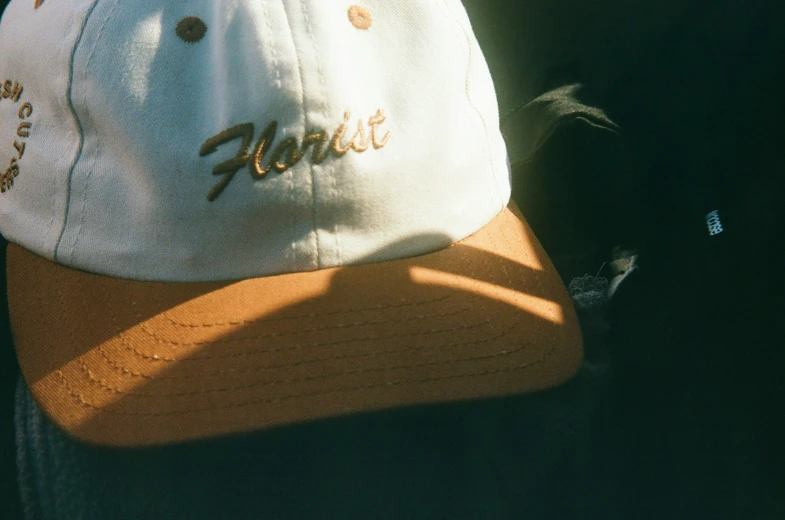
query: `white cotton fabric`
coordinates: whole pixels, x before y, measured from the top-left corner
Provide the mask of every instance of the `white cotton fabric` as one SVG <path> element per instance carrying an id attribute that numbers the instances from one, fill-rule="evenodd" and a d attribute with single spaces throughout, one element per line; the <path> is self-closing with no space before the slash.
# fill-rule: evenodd
<path id="1" fill-rule="evenodd" d="M 510 195 L 510 179 L 492 80 L 460 0 L 181 0 L 48 0 L 35 10 L 33 0 L 11 0 L 0 25 L 0 80 L 16 81 L 24 87 L 22 98 L 34 108 L 18 177 L 11 188 L 0 196 L 0 231 L 9 240 L 64 265 L 114 277 L 161 281 L 229 280 L 408 257 L 438 250 L 479 230 L 506 206 Z M 390 135 L 386 145 L 311 164 L 310 153 L 283 174 L 273 171 L 259 181 L 244 166 L 217 199 L 209 202 L 206 194 L 221 180 L 211 169 L 238 154 L 240 139 L 223 144 L 213 153 L 201 158 L 199 149 L 207 139 L 239 124 L 254 124 L 251 152 L 269 122 L 279 122 L 273 148 L 290 136 L 299 141 L 312 130 L 334 131 L 351 111 L 345 142 L 353 135 L 361 118 L 366 123 L 380 109 L 386 117 L 376 136 Z M 0 100 L 0 174 L 13 155 L 20 102 Z M 208 28 L 201 41 L 186 43 L 176 33 L 178 21 L 197 16 Z M 347 12 L 357 3 L 372 15 L 371 27 L 364 31 L 352 25 Z"/>

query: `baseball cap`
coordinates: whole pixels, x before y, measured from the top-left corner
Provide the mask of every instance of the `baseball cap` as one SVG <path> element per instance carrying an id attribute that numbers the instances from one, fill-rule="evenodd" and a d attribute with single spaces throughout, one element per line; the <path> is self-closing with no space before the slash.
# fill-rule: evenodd
<path id="1" fill-rule="evenodd" d="M 9 163 L 0 180 L 0 230 L 9 242 L 7 258 L 8 295 L 13 337 L 23 376 L 41 410 L 60 428 L 81 441 L 110 446 L 142 446 L 194 440 L 395 407 L 478 399 L 532 392 L 564 383 L 583 361 L 580 331 L 568 294 L 543 249 L 510 199 L 509 169 L 491 76 L 459 0 L 282 0 L 155 2 L 151 0 L 12 0 L 0 24 L 0 133 Z"/>

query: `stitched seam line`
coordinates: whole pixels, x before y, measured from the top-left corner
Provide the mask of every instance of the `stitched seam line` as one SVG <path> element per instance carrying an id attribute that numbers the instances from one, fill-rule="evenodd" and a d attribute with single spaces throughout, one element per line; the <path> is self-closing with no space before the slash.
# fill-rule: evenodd
<path id="1" fill-rule="evenodd" d="M 123 347 L 135 356 L 149 361 L 164 362 L 192 362 L 206 360 L 240 358 L 247 358 L 252 356 L 324 347 L 341 345 L 350 343 L 397 339 L 464 330 L 469 330 L 481 326 L 484 322 L 444 329 L 436 329 L 429 331 L 420 331 L 413 333 L 402 333 L 385 336 L 370 336 L 325 342 L 320 342 L 283 348 L 261 351 L 247 351 L 228 353 L 217 355 L 192 356 L 181 359 L 148 354 L 140 351 L 125 340 L 126 335 L 122 333 L 112 308 L 107 302 L 112 320 Z"/>
<path id="2" fill-rule="evenodd" d="M 447 295 L 436 298 L 396 304 L 383 305 L 371 307 L 362 307 L 339 311 L 333 311 L 322 313 L 313 313 L 290 316 L 248 320 L 236 320 L 221 322 L 216 322 L 204 324 L 200 323 L 188 323 L 179 321 L 172 318 L 167 315 L 167 320 L 174 325 L 185 328 L 210 328 L 224 326 L 232 326 L 254 324 L 261 321 L 266 322 L 295 321 L 308 318 L 336 316 L 355 314 L 362 312 L 380 311 L 425 305 L 434 303 L 448 299 L 450 295 Z M 155 294 L 156 303 L 160 304 L 160 300 Z"/>
<path id="3" fill-rule="evenodd" d="M 465 331 L 477 328 L 490 322 L 487 320 L 478 324 L 466 325 L 443 329 L 438 329 L 386 336 L 372 336 L 329 342 L 300 345 L 286 349 L 278 349 L 266 351 L 246 351 L 237 353 L 196 357 L 189 357 L 181 359 L 172 358 L 154 357 L 140 352 L 126 342 L 125 338 L 121 335 L 121 344 L 131 353 L 147 361 L 178 363 L 220 359 L 241 358 L 249 358 L 254 356 L 289 352 L 293 351 L 297 352 L 314 348 L 322 348 L 350 343 L 411 338 L 419 338 L 432 335 Z M 428 346 L 414 346 L 406 348 L 364 352 L 359 354 L 348 354 L 336 356 L 329 356 L 282 364 L 261 366 L 257 368 L 271 368 L 278 369 L 303 365 L 332 360 L 359 359 L 384 354 L 431 350 L 448 346 L 456 346 L 465 345 L 463 343 L 444 342 L 440 344 Z M 165 376 L 160 379 L 171 379 Z M 472 341 L 465 344 L 474 344 Z"/>
<path id="4" fill-rule="evenodd" d="M 319 229 L 317 222 L 318 218 L 316 200 L 316 187 L 315 183 L 316 177 L 313 164 L 309 163 L 308 167 L 311 177 L 312 205 L 312 212 L 313 228 L 316 241 L 316 264 L 318 269 L 322 268 L 321 251 L 321 247 Z M 301 61 L 298 55 L 298 69 L 300 72 L 303 100 L 304 120 L 307 128 L 309 126 L 305 84 L 304 78 L 305 76 Z M 303 15 L 306 21 L 306 25 L 310 31 L 310 20 L 306 3 L 302 1 L 302 7 Z M 314 39 L 312 33 L 310 38 Z M 293 31 L 292 35 L 294 39 Z"/>
<path id="5" fill-rule="evenodd" d="M 314 236 L 316 263 L 317 268 L 321 268 L 319 236 L 316 220 L 315 185 L 314 183 L 315 177 L 313 164 L 308 163 L 311 177 L 312 205 L 311 211 L 312 221 L 312 231 Z M 300 83 L 302 91 L 303 123 L 306 128 L 306 133 L 309 125 L 307 114 L 305 88 L 304 77 L 304 73 L 301 61 L 296 51 L 296 43 L 294 40 L 294 33 L 292 27 L 286 8 L 285 2 L 283 7 L 290 33 L 292 37 L 292 43 L 298 62 L 298 69 L 300 76 Z"/>
<path id="6" fill-rule="evenodd" d="M 326 80 L 321 63 L 319 59 L 319 49 L 317 44 L 312 22 L 308 9 L 304 2 L 303 7 L 308 33 L 313 43 L 314 54 L 316 57 L 316 69 L 319 80 L 321 99 L 321 108 L 324 114 L 328 113 L 327 98 L 328 98 L 327 91 Z M 330 162 L 321 167 L 326 171 L 323 173 L 329 173 L 331 180 L 331 194 L 334 200 L 337 199 L 338 194 L 335 176 L 335 172 L 336 168 L 335 163 Z M 333 221 L 333 225 L 334 253 L 337 258 L 337 265 L 342 265 L 337 221 Z M 315 182 L 315 175 L 313 175 L 314 166 L 311 166 L 313 182 Z M 315 184 L 313 185 L 314 195 L 314 205 L 315 203 Z M 316 224 L 316 216 L 314 216 L 314 223 Z"/>
<path id="7" fill-rule="evenodd" d="M 551 331 L 550 336 L 549 348 L 546 353 L 543 359 L 549 358 L 552 354 L 555 348 L 556 341 L 556 331 L 554 327 L 547 327 Z M 543 271 L 531 270 L 531 272 L 535 273 L 539 295 L 543 295 L 547 294 L 544 290 L 542 284 L 542 278 L 544 275 Z M 502 234 L 506 242 L 510 243 L 512 242 L 507 233 L 507 227 L 503 226 L 501 229 Z M 498 247 L 498 244 L 495 236 L 491 236 L 491 241 L 494 247 L 498 251 L 504 250 Z M 511 289 L 513 287 L 511 279 L 509 279 L 509 273 L 505 270 L 508 277 L 508 285 Z M 519 295 L 518 291 L 514 291 L 515 299 L 517 303 L 519 300 Z M 526 251 L 526 256 L 528 260 L 532 260 L 528 251 Z"/>
<path id="8" fill-rule="evenodd" d="M 491 359 L 515 354 L 525 349 L 526 345 L 500 352 L 476 356 L 470 356 L 409 364 L 401 364 L 376 367 L 285 379 L 259 381 L 218 388 L 201 388 L 190 391 L 166 393 L 152 393 L 133 391 L 123 391 L 95 377 L 85 363 L 81 363 L 82 371 L 90 382 L 116 394 L 152 397 L 179 397 L 221 393 L 280 385 L 284 386 L 306 382 L 327 380 L 337 377 L 377 373 L 406 369 L 416 369 Z M 226 373 L 256 373 L 270 370 L 271 371 L 317 363 L 341 360 L 374 357 L 386 354 L 397 354 L 417 350 L 422 352 L 425 348 L 412 347 L 400 350 L 390 349 L 382 351 L 365 353 L 360 355 L 336 356 L 327 356 L 319 359 L 307 360 L 295 363 L 253 367 L 238 371 L 226 371 Z M 519 319 L 503 331 L 492 336 L 481 339 L 459 343 L 449 341 L 427 347 L 428 350 L 486 344 L 504 337 L 519 324 Z M 181 378 L 161 377 L 151 376 L 152 380 L 169 381 Z M 529 364 L 539 363 L 538 359 Z"/>
<path id="9" fill-rule="evenodd" d="M 98 135 L 96 132 L 96 152 L 93 156 L 85 179 L 82 197 L 81 206 L 79 210 L 79 222 L 76 229 L 76 235 L 70 249 L 68 256 L 69 259 L 73 258 L 73 255 L 79 240 L 84 219 L 84 213 L 89 185 L 92 175 L 100 150 Z M 85 84 L 87 79 L 87 71 L 107 23 L 113 14 L 119 4 L 118 0 L 116 2 L 106 17 L 97 34 L 92 48 L 86 60 L 83 71 Z"/>
<path id="10" fill-rule="evenodd" d="M 67 103 L 78 129 L 79 137 L 79 144 L 75 158 L 69 169 L 68 174 L 65 211 L 62 228 L 56 243 L 54 251 L 54 255 L 55 261 L 59 260 L 59 249 L 67 227 L 71 201 L 71 185 L 75 168 L 81 157 L 84 145 L 84 129 L 75 108 L 73 101 L 73 81 L 75 69 L 75 55 L 81 43 L 86 26 L 96 7 L 99 0 L 96 0 L 93 5 L 86 14 L 80 30 L 80 34 L 75 44 L 70 58 L 69 77 L 67 91 Z M 57 186 L 56 172 L 53 168 L 53 175 L 52 186 Z M 53 191 L 53 201 L 55 200 Z"/>
<path id="11" fill-rule="evenodd" d="M 275 77 L 275 86 L 280 89 L 283 87 L 278 55 L 277 48 L 277 43 L 272 28 L 270 11 L 268 2 L 262 2 L 264 11 L 265 24 L 270 51 Z M 290 207 L 295 208 L 296 204 L 295 186 L 293 178 L 293 171 L 288 171 L 286 185 L 289 193 Z M 298 258 L 297 243 L 293 242 L 286 254 L 287 259 L 291 260 L 291 265 L 298 266 Z M 296 221 L 295 211 L 291 211 L 289 217 L 289 229 L 295 229 Z"/>
<path id="12" fill-rule="evenodd" d="M 404 349 L 388 349 L 360 354 L 325 357 L 286 364 L 272 365 L 261 365 L 239 370 L 216 370 L 207 374 L 198 376 L 154 376 L 136 371 L 120 365 L 107 354 L 102 345 L 98 350 L 106 361 L 114 370 L 126 375 L 148 379 L 173 380 L 188 380 L 196 378 L 213 377 L 226 373 L 239 374 L 264 370 L 306 365 L 315 362 L 334 360 L 352 359 L 387 354 L 393 354 L 424 350 L 425 347 L 415 346 Z M 250 357 L 264 354 L 285 352 L 293 350 L 299 351 L 311 347 L 323 347 L 352 342 L 358 342 L 385 339 L 399 339 L 409 337 L 420 337 L 431 334 L 437 334 L 447 332 L 454 332 L 476 328 L 479 324 L 467 326 L 462 326 L 441 330 L 436 330 L 398 335 L 384 338 L 375 337 L 359 338 L 348 341 L 314 344 L 270 351 L 246 352 L 221 356 L 202 356 L 199 360 L 220 358 L 239 357 Z M 137 351 L 126 342 L 124 337 L 121 337 L 121 345 L 132 353 L 148 361 L 165 362 L 187 361 L 191 358 L 182 360 L 157 358 L 155 359 L 148 355 L 143 355 Z M 474 342 L 456 344 L 452 342 L 426 347 L 432 349 L 448 346 L 459 346 L 473 343 Z"/>
<path id="13" fill-rule="evenodd" d="M 371 384 L 345 387 L 325 391 L 311 392 L 306 392 L 284 396 L 278 398 L 254 399 L 217 407 L 206 407 L 155 413 L 123 411 L 102 407 L 89 402 L 79 393 L 74 390 L 69 384 L 61 370 L 55 372 L 62 385 L 70 395 L 74 398 L 76 403 L 87 408 L 98 410 L 105 414 L 125 416 L 148 417 L 167 417 L 220 410 L 226 410 L 248 406 L 283 402 L 298 399 L 312 398 L 344 392 L 368 390 L 379 388 L 400 386 L 406 384 L 423 384 L 433 382 L 503 374 L 531 368 L 546 358 L 537 361 L 499 369 L 451 374 L 446 376 L 418 378 Z"/>
<path id="14" fill-rule="evenodd" d="M 454 310 L 432 314 L 426 314 L 403 318 L 361 321 L 288 331 L 272 332 L 252 335 L 239 338 L 225 338 L 216 340 L 196 341 L 174 341 L 168 340 L 146 326 L 140 325 L 139 330 L 159 344 L 172 346 L 189 347 L 205 345 L 213 345 L 241 343 L 251 340 L 292 337 L 300 336 L 327 331 L 339 331 L 368 326 L 391 324 L 405 322 L 414 322 L 428 319 L 449 317 L 464 313 L 470 308 L 464 307 L 459 310 Z"/>
<path id="15" fill-rule="evenodd" d="M 450 14 L 453 20 L 461 30 L 464 35 L 467 45 L 469 57 L 468 58 L 465 82 L 465 88 L 466 98 L 469 104 L 475 112 L 483 127 L 485 133 L 486 139 L 484 139 L 486 152 L 488 159 L 485 163 L 490 165 L 492 178 L 496 189 L 496 194 L 500 204 L 499 211 L 504 210 L 506 203 L 502 197 L 501 192 L 496 176 L 495 164 L 496 160 L 491 152 L 489 135 L 488 134 L 488 125 L 479 109 L 473 102 L 469 92 L 470 84 L 471 68 L 474 56 L 474 51 L 470 34 L 446 4 L 445 0 L 441 0 L 441 4 Z"/>
<path id="16" fill-rule="evenodd" d="M 413 384 L 507 373 L 533 367 L 546 361 L 554 351 L 553 342 L 551 347 L 538 359 L 511 367 L 482 371 L 467 372 L 438 377 L 417 378 L 364 385 L 344 387 L 335 389 L 292 394 L 272 399 L 256 399 L 215 408 L 207 408 L 169 411 L 160 413 L 147 413 L 113 410 L 94 405 L 88 401 L 71 387 L 61 370 L 56 370 L 55 373 L 63 386 L 79 405 L 116 415 L 152 417 L 163 417 L 221 409 L 227 409 L 253 405 L 286 401 L 296 399 L 311 398 L 343 392 L 365 390 L 383 387 L 390 387 L 405 384 Z M 205 390 L 183 393 L 155 394 L 156 397 L 197 395 L 195 394 L 225 392 L 262 386 L 283 385 L 304 381 L 309 381 L 359 373 L 383 372 L 403 368 L 420 368 L 430 366 L 441 366 L 481 359 L 489 359 L 501 356 L 507 356 L 524 349 L 529 345 L 524 345 L 511 350 L 482 356 L 388 367 L 381 367 L 344 373 L 278 381 L 260 382 L 221 389 Z M 88 368 L 87 372 L 89 383 L 103 387 L 104 390 L 125 395 L 154 396 L 149 394 L 126 392 L 116 389 L 92 376 Z M 499 334 L 492 337 L 452 346 L 487 343 L 508 335 L 520 322 L 520 317 L 509 327 Z M 542 294 L 541 276 L 536 277 Z M 491 237 L 492 244 L 497 245 L 496 237 Z M 83 306 L 86 310 L 86 300 L 82 296 Z M 513 287 L 508 276 L 509 287 Z M 504 230 L 503 235 L 508 238 Z M 61 306 L 65 305 L 61 299 Z M 82 365 L 83 370 L 88 367 Z"/>
<path id="17" fill-rule="evenodd" d="M 275 73 L 276 87 L 282 88 L 281 72 L 280 71 L 276 43 L 272 29 L 269 12 L 265 6 L 265 23 L 268 35 L 272 63 Z M 267 3 L 263 2 L 266 7 Z"/>
<path id="18" fill-rule="evenodd" d="M 448 347 L 454 347 L 487 343 L 505 336 L 519 324 L 520 319 L 516 319 L 505 331 L 489 338 L 461 343 L 445 342 L 427 347 L 416 346 L 403 349 L 389 349 L 355 355 L 331 356 L 284 364 L 251 367 L 246 369 L 225 371 L 219 370 L 199 377 L 214 377 L 226 372 L 237 374 L 279 369 L 329 361 L 370 357 L 388 354 L 395 354 L 427 349 L 432 350 Z M 411 367 L 417 367 L 484 359 L 501 355 L 510 355 L 523 350 L 525 346 L 503 351 L 500 355 L 480 356 L 429 363 L 388 367 L 342 373 L 351 374 L 390 370 Z M 147 375 L 124 368 L 112 361 L 102 348 L 101 353 L 110 366 L 124 374 L 148 379 L 169 380 L 192 380 L 195 376 L 173 377 Z M 182 395 L 191 395 L 254 387 L 282 383 L 281 382 L 257 383 L 222 389 L 216 389 L 176 394 L 164 394 L 169 396 Z M 480 323 L 472 326 L 441 330 L 433 330 L 395 336 L 392 338 L 409 337 L 416 337 L 443 332 L 449 332 L 477 327 Z M 219 356 L 220 357 L 235 357 L 303 349 L 301 347 L 254 353 L 247 352 L 233 356 Z M 555 347 L 555 341 L 550 341 L 551 346 L 540 359 L 529 364 L 537 364 L 550 357 Z M 283 381 L 284 384 L 305 380 L 317 380 L 340 374 Z M 136 354 L 138 351 L 126 343 L 115 322 L 122 345 Z M 310 346 L 320 346 L 358 341 L 363 339 L 353 339 L 345 341 L 317 344 Z M 543 294 L 541 276 L 537 274 L 537 281 L 540 294 Z M 181 360 L 156 358 L 155 361 L 188 361 L 193 359 L 188 358 Z M 494 236 L 490 238 L 496 250 L 501 250 Z M 161 394 L 132 393 L 128 395 L 143 395 L 152 396 Z M 508 287 L 512 289 L 513 285 L 508 275 Z M 551 329 L 551 340 L 555 339 L 555 332 Z M 207 356 L 200 359 L 211 359 L 217 356 Z M 517 291 L 513 290 L 517 301 L 519 297 Z M 373 337 L 366 339 L 371 340 L 386 339 Z M 123 391 L 110 387 L 106 387 L 118 392 Z M 508 239 L 506 231 L 502 230 L 503 235 Z M 87 368 L 83 366 L 83 371 L 87 373 Z M 87 374 L 90 379 L 94 379 L 91 374 Z M 151 360 L 150 356 L 143 356 Z M 108 386 L 104 383 L 100 386 Z"/>
<path id="19" fill-rule="evenodd" d="M 249 357 L 259 355 L 330 346 L 356 342 L 376 341 L 386 339 L 397 339 L 409 337 L 417 337 L 429 334 L 435 334 L 475 328 L 480 326 L 488 321 L 470 325 L 464 325 L 449 329 L 425 331 L 405 334 L 394 334 L 386 337 L 372 336 L 327 342 L 315 343 L 307 345 L 300 345 L 285 349 L 278 349 L 263 351 L 246 351 L 237 353 L 228 353 L 219 355 L 191 357 L 182 359 L 169 358 L 143 353 L 128 343 L 109 299 L 105 298 L 106 306 L 118 337 L 122 346 L 133 355 L 147 361 L 162 362 L 176 362 Z M 87 309 L 84 290 L 79 290 L 82 297 L 82 305 L 85 310 Z M 128 368 L 118 365 L 114 367 L 124 373 L 132 373 Z M 397 350 L 393 352 L 404 352 L 419 349 L 423 347 L 411 347 L 405 350 Z M 287 366 L 295 366 L 299 364 L 306 364 L 301 362 L 288 365 L 281 365 L 277 368 L 283 368 Z M 102 349 L 105 359 L 109 360 L 109 356 Z M 137 305 L 133 299 L 129 299 L 132 306 Z M 350 358 L 353 356 L 345 356 L 342 358 Z M 324 359 L 339 359 L 338 357 Z M 61 300 L 61 305 L 66 305 Z M 40 303 L 43 309 L 43 302 Z M 144 377 L 140 372 L 139 376 Z M 364 355 L 354 357 L 364 357 Z"/>
<path id="20" fill-rule="evenodd" d="M 90 383 L 114 394 L 159 397 L 178 397 L 203 394 L 213 394 L 260 387 L 280 385 L 289 385 L 300 382 L 321 380 L 339 376 L 369 373 L 377 373 L 405 368 L 421 368 L 431 366 L 439 366 L 510 355 L 524 349 L 525 345 L 512 350 L 486 355 L 431 362 L 364 369 L 333 374 L 274 381 L 266 381 L 215 389 L 203 389 L 187 392 L 163 394 L 153 394 L 123 391 L 95 377 L 83 361 L 79 366 Z M 396 354 L 414 350 L 422 350 L 424 347 L 410 347 L 406 349 L 365 353 L 358 356 L 328 356 L 324 358 L 274 366 L 264 366 L 246 370 L 271 370 L 319 362 L 360 357 L 371 357 L 386 353 Z M 462 343 L 446 342 L 428 348 L 432 349 L 482 344 L 490 342 L 505 336 L 519 324 L 520 317 L 502 332 L 487 338 Z M 91 405 L 82 396 L 73 392 L 60 369 L 55 372 L 71 395 L 78 398 L 77 402 L 86 405 Z M 311 397 L 354 389 L 355 388 L 345 388 L 302 395 Z M 56 281 L 61 307 L 65 316 L 66 305 L 63 298 L 59 277 Z M 110 315 L 119 335 L 121 331 L 112 307 L 108 304 Z M 171 380 L 176 378 L 146 376 L 138 373 L 139 377 L 151 380 Z M 272 400 L 259 402 L 272 402 L 300 397 L 297 394 Z M 83 310 L 88 311 L 84 291 L 80 291 Z M 105 351 L 101 347 L 100 352 L 106 361 L 110 361 Z M 428 334 L 426 331 L 408 335 L 418 337 Z M 119 368 L 124 374 L 130 374 L 131 370 Z M 536 360 L 520 367 L 536 364 L 541 360 Z M 379 385 L 371 385 L 355 389 L 372 388 Z M 120 368 L 116 363 L 109 363 L 111 367 Z M 125 347 L 129 347 L 121 336 L 121 341 Z M 72 342 L 76 341 L 71 330 Z M 426 382 L 432 379 L 425 379 L 419 382 Z M 389 386 L 388 382 L 380 386 Z M 549 350 L 545 356 L 551 355 Z M 148 414 L 134 414 L 147 416 Z"/>

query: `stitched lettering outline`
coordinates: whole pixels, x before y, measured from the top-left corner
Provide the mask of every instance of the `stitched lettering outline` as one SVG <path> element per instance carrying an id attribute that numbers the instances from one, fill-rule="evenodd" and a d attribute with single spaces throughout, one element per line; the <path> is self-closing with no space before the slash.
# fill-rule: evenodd
<path id="1" fill-rule="evenodd" d="M 24 155 L 26 147 L 25 139 L 29 137 L 32 126 L 32 124 L 28 119 L 33 115 L 33 107 L 31 103 L 27 102 L 22 102 L 16 113 L 19 120 L 13 143 L 16 153 L 10 160 L 9 165 L 0 176 L 0 193 L 4 193 L 11 189 L 15 179 L 20 174 L 20 162 Z M 3 84 L 0 93 L 0 102 L 9 99 L 15 104 L 19 105 L 23 91 L 23 86 L 16 81 L 6 79 Z"/>
<path id="2" fill-rule="evenodd" d="M 278 122 L 273 120 L 261 134 L 252 152 L 248 152 L 255 133 L 254 125 L 250 123 L 239 124 L 223 131 L 207 139 L 202 145 L 199 152 L 199 157 L 205 157 L 217 151 L 218 147 L 238 139 L 242 139 L 236 156 L 218 164 L 212 170 L 212 174 L 222 176 L 221 180 L 208 192 L 207 199 L 211 202 L 217 199 L 240 169 L 248 165 L 250 176 L 255 180 L 262 180 L 272 169 L 281 174 L 299 163 L 308 153 L 311 147 L 310 161 L 314 164 L 320 164 L 331 155 L 339 159 L 352 150 L 358 153 L 365 152 L 371 145 L 375 149 L 382 149 L 390 139 L 389 130 L 381 139 L 379 127 L 387 120 L 383 110 L 380 109 L 366 121 L 370 131 L 366 134 L 365 121 L 358 119 L 357 128 L 350 140 L 344 143 L 351 115 L 348 109 L 344 114 L 344 121 L 335 131 L 331 138 L 325 130 L 309 131 L 300 143 L 295 137 L 286 137 L 274 148 L 266 165 L 261 166 L 276 137 Z M 323 150 L 325 143 L 328 147 Z"/>

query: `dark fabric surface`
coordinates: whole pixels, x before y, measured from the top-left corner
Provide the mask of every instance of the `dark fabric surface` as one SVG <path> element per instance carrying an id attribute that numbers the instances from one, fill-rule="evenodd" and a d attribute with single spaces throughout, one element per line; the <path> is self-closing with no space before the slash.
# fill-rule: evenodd
<path id="1" fill-rule="evenodd" d="M 601 370 L 587 368 L 566 386 L 536 396 L 369 415 L 282 429 L 244 437 L 152 449 L 126 450 L 97 449 L 79 444 L 59 433 L 38 411 L 22 383 L 17 396 L 17 425 L 20 483 L 27 519 L 219 519 L 290 518 L 294 519 L 441 518 L 461 519 L 582 518 L 583 482 L 587 481 L 585 454 L 592 414 L 605 377 Z"/>
<path id="2" fill-rule="evenodd" d="M 14 425 L 13 420 L 14 402 L 13 398 L 15 386 L 19 376 L 19 371 L 11 340 L 6 294 L 5 260 L 6 248 L 6 241 L 0 235 L 0 292 L 3 296 L 0 300 L 0 518 L 12 520 L 20 517 L 21 512 L 15 475 Z"/>

